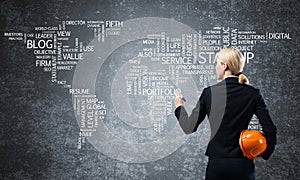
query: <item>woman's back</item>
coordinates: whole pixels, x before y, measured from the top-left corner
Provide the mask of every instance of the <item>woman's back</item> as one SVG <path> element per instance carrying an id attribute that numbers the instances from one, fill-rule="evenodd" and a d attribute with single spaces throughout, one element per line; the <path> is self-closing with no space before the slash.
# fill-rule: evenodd
<path id="1" fill-rule="evenodd" d="M 243 154 L 239 147 L 239 136 L 241 131 L 247 128 L 250 121 L 252 117 L 256 110 L 257 101 L 259 98 L 259 90 L 251 86 L 244 84 L 238 84 L 238 77 L 227 77 L 226 79 L 217 84 L 207 88 L 203 91 L 205 104 L 207 105 L 206 109 L 210 124 L 211 128 L 211 140 L 208 146 L 206 154 L 211 157 L 243 157 Z"/>

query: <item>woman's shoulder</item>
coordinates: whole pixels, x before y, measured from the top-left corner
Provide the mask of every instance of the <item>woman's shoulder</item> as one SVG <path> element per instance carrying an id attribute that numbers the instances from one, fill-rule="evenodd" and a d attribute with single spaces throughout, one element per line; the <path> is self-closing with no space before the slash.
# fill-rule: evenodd
<path id="1" fill-rule="evenodd" d="M 259 92 L 260 91 L 259 88 L 258 88 L 251 84 L 240 84 L 254 91 Z"/>

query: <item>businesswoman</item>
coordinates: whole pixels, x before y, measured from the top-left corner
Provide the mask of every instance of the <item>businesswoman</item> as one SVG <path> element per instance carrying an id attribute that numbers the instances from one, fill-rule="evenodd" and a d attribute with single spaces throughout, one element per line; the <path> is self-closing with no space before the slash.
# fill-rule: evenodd
<path id="1" fill-rule="evenodd" d="M 248 85 L 248 79 L 242 72 L 244 65 L 243 56 L 239 50 L 232 48 L 227 48 L 220 51 L 216 54 L 216 69 L 217 78 L 222 81 L 212 86 L 205 88 L 191 114 L 189 115 L 184 107 L 181 92 L 176 92 L 176 96 L 174 100 L 175 108 L 175 114 L 183 131 L 187 134 L 195 132 L 202 121 L 208 116 L 211 129 L 211 137 L 207 149 L 205 153 L 209 158 L 206 170 L 206 180 L 223 180 L 227 179 L 234 180 L 251 180 L 255 179 L 255 173 L 254 162 L 243 155 L 239 145 L 239 141 L 240 133 L 247 128 L 254 113 L 258 118 L 267 141 L 267 148 L 260 156 L 267 161 L 273 152 L 276 144 L 276 128 L 270 116 L 263 98 L 258 89 Z"/>

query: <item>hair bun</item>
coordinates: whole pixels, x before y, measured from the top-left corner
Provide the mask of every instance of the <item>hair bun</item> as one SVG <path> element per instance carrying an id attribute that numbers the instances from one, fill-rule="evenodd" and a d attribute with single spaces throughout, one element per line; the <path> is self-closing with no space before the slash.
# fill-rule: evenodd
<path id="1" fill-rule="evenodd" d="M 248 79 L 243 73 L 240 72 L 236 75 L 238 76 L 238 80 L 240 84 L 249 84 L 249 80 Z"/>

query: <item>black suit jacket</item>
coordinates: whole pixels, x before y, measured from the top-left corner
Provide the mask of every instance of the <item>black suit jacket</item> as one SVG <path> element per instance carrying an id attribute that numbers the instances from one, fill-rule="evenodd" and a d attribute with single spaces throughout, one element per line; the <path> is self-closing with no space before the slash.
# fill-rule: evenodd
<path id="1" fill-rule="evenodd" d="M 243 84 L 238 84 L 238 77 L 227 77 L 226 79 L 217 84 L 204 89 L 197 103 L 190 116 L 188 114 L 184 107 L 180 106 L 175 110 L 175 114 L 183 131 L 188 134 L 196 131 L 200 123 L 204 120 L 207 114 L 211 128 L 211 139 L 209 143 L 205 154 L 211 158 L 236 157 L 244 157 L 239 145 L 239 138 L 241 131 L 247 129 L 249 123 L 254 113 L 257 116 L 262 127 L 263 132 L 267 140 L 267 148 L 261 156 L 265 159 L 268 159 L 273 152 L 276 144 L 276 128 L 269 114 L 267 107 L 259 90 L 249 85 Z"/>

